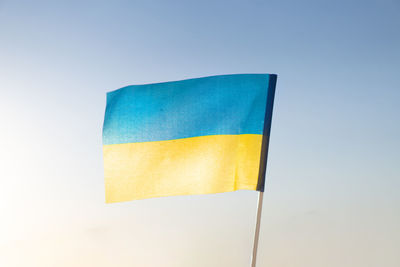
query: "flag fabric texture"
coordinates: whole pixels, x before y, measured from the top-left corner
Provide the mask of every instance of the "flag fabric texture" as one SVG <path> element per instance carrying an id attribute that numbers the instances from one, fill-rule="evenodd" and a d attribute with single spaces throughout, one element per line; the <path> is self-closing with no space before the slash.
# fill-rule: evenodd
<path id="1" fill-rule="evenodd" d="M 273 74 L 236 74 L 214 76 L 170 82 L 129 86 L 107 93 L 107 102 L 103 130 L 103 149 L 105 180 L 106 202 L 109 203 L 164 196 L 202 194 L 226 192 L 242 189 L 264 191 L 266 161 L 276 80 L 277 76 Z"/>

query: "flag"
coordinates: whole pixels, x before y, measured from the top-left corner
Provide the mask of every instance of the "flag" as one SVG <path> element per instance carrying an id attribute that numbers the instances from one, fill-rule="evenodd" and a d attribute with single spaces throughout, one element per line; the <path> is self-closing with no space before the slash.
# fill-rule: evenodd
<path id="1" fill-rule="evenodd" d="M 128 86 L 108 93 L 103 130 L 103 152 L 105 179 L 106 202 L 110 203 L 164 196 L 202 194 L 226 192 L 242 189 L 264 191 L 266 161 L 276 80 L 277 76 L 273 74 L 235 74 L 214 76 L 161 83 Z"/>

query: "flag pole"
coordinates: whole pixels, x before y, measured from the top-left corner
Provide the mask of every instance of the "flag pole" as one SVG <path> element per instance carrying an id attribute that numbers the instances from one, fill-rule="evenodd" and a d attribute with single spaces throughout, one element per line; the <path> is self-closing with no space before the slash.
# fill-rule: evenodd
<path id="1" fill-rule="evenodd" d="M 259 191 L 257 210 L 256 223 L 253 250 L 251 261 L 251 267 L 256 267 L 256 260 L 258 247 L 262 210 L 264 190 L 266 174 L 268 151 L 270 133 L 275 92 L 277 76 L 276 74 L 269 74 L 267 102 L 265 116 L 263 133 L 261 153 L 259 174 L 257 186 L 257 191 Z"/>
<path id="2" fill-rule="evenodd" d="M 251 267 L 256 267 L 256 262 L 258 246 L 259 239 L 260 227 L 261 218 L 263 201 L 263 196 L 264 192 L 259 192 L 258 203 L 257 208 L 257 212 L 256 223 L 254 241 L 253 250 L 251 263 Z"/>

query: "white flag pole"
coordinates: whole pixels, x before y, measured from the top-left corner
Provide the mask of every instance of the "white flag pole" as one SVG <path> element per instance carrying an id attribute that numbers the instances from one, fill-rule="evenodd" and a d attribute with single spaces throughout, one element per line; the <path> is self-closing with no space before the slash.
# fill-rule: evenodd
<path id="1" fill-rule="evenodd" d="M 259 192 L 258 203 L 257 208 L 257 212 L 256 223 L 254 241 L 253 250 L 251 263 L 251 267 L 255 267 L 256 266 L 256 262 L 258 246 L 259 239 L 260 227 L 261 218 L 263 201 L 263 196 L 264 192 Z"/>
<path id="2" fill-rule="evenodd" d="M 268 88 L 267 103 L 264 124 L 263 136 L 261 152 L 260 164 L 259 177 L 257 187 L 257 191 L 259 191 L 259 196 L 258 201 L 256 223 L 254 241 L 252 257 L 251 262 L 251 267 L 256 267 L 256 262 L 258 246 L 260 230 L 260 225 L 262 212 L 263 198 L 266 173 L 267 162 L 270 131 L 272 116 L 273 106 L 274 100 L 277 75 L 273 74 L 269 75 Z"/>

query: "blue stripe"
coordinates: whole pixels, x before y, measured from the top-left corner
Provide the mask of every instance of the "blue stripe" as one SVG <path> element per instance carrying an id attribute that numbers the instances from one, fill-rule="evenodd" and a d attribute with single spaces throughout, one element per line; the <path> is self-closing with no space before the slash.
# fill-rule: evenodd
<path id="1" fill-rule="evenodd" d="M 107 93 L 107 104 L 103 129 L 103 144 L 115 144 L 168 140 L 209 135 L 258 134 L 263 134 L 269 80 L 270 76 L 266 74 L 237 74 L 216 76 L 162 83 L 129 86 Z"/>

